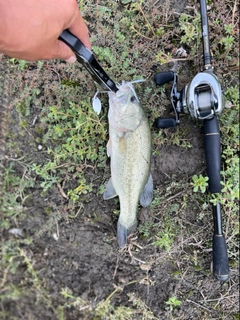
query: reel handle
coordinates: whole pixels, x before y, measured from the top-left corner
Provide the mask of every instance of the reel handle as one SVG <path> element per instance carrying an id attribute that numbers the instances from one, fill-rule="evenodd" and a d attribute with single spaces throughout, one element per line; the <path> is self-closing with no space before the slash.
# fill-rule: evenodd
<path id="1" fill-rule="evenodd" d="M 220 148 L 221 150 L 220 139 L 220 133 L 217 118 L 215 115 L 213 118 L 208 120 L 204 120 L 204 140 L 205 154 L 206 160 L 207 174 L 209 179 L 208 183 L 209 187 L 209 192 L 214 193 L 218 193 L 222 190 L 220 170 L 221 170 L 221 153 Z"/>
<path id="2" fill-rule="evenodd" d="M 173 84 L 170 97 L 172 105 L 175 115 L 175 117 L 163 118 L 157 118 L 155 121 L 154 125 L 158 128 L 166 128 L 175 127 L 178 123 L 179 125 L 179 117 L 178 113 L 176 109 L 177 102 L 180 98 L 180 93 L 177 92 L 177 76 L 176 72 L 170 71 L 166 72 L 161 72 L 157 73 L 154 77 L 154 80 L 157 85 L 162 85 L 167 83 L 173 81 Z"/>

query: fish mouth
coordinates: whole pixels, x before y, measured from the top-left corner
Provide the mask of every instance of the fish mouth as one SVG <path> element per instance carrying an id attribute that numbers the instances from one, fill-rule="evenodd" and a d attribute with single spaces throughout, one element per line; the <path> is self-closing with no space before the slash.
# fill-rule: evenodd
<path id="1" fill-rule="evenodd" d="M 117 93 L 112 92 L 109 92 L 109 103 L 113 105 L 125 105 L 129 102 L 128 101 L 129 92 L 122 92 L 117 91 Z M 119 92 L 119 95 L 118 93 Z"/>

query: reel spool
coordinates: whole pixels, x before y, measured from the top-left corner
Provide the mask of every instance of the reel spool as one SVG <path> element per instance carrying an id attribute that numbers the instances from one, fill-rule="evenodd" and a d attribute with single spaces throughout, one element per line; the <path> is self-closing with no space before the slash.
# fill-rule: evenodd
<path id="1" fill-rule="evenodd" d="M 214 115 L 219 116 L 222 112 L 225 105 L 225 101 L 224 97 L 222 93 L 221 86 L 217 78 L 213 72 L 205 71 L 201 73 L 198 73 L 193 79 L 190 84 L 183 89 L 184 93 L 182 101 L 182 111 L 185 113 L 189 113 L 193 118 L 197 120 L 201 120 L 212 119 Z"/>

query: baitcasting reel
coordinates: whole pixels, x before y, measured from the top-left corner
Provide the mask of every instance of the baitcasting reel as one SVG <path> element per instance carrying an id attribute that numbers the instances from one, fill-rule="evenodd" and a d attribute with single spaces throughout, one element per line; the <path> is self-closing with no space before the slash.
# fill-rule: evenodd
<path id="1" fill-rule="evenodd" d="M 155 124 L 157 128 L 164 128 L 173 127 L 180 123 L 179 118 L 179 113 L 183 113 L 190 114 L 193 119 L 200 120 L 212 119 L 215 116 L 219 116 L 222 112 L 225 105 L 225 99 L 222 93 L 221 86 L 216 75 L 213 73 L 212 68 L 199 73 L 194 77 L 190 84 L 186 85 L 181 91 L 177 91 L 177 73 L 172 71 L 166 72 L 161 72 L 155 75 L 154 79 L 156 84 L 161 85 L 173 81 L 170 97 L 173 109 L 175 114 L 175 118 L 157 118 Z"/>

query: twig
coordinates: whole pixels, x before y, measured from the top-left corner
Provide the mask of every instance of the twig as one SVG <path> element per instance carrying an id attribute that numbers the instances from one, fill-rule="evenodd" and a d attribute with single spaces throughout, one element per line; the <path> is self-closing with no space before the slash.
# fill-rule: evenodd
<path id="1" fill-rule="evenodd" d="M 215 299 L 201 300 L 198 302 L 212 302 L 219 301 L 224 299 L 235 298 L 239 296 L 236 295 L 233 295 L 229 296 L 224 296 L 220 298 Z"/>
<path id="2" fill-rule="evenodd" d="M 57 183 L 57 185 L 61 194 L 64 198 L 68 199 L 70 198 L 66 195 L 61 186 L 60 183 Z"/>
<path id="3" fill-rule="evenodd" d="M 202 308 L 206 310 L 211 313 L 212 311 L 209 309 L 203 306 L 202 305 L 195 302 L 189 299 L 186 299 L 186 302 L 189 302 L 194 304 L 197 305 L 197 306 Z"/>
<path id="4" fill-rule="evenodd" d="M 32 126 L 34 126 L 36 121 L 38 117 L 39 116 L 35 116 L 35 117 L 32 123 Z"/>
<path id="5" fill-rule="evenodd" d="M 147 24 L 147 25 L 151 30 L 153 35 L 155 35 L 155 33 L 147 18 L 146 17 L 146 16 L 143 11 L 141 5 L 139 5 L 139 9 L 141 12 Z"/>
<path id="6" fill-rule="evenodd" d="M 139 36 L 143 37 L 148 40 L 152 40 L 152 39 L 142 34 L 136 29 L 132 26 L 131 25 L 131 29 L 136 32 Z"/>
<path id="7" fill-rule="evenodd" d="M 113 280 L 115 278 L 117 271 L 119 260 L 119 256 L 117 256 L 117 259 L 114 272 L 113 276 Z"/>
<path id="8" fill-rule="evenodd" d="M 57 235 L 58 240 L 59 238 L 59 227 L 57 219 L 55 219 L 56 223 Z"/>
<path id="9" fill-rule="evenodd" d="M 128 249 L 129 255 L 134 259 L 139 262 L 143 264 L 146 264 L 146 262 L 139 259 L 132 255 L 134 254 L 131 253 L 131 249 L 129 245 Z"/>
<path id="10" fill-rule="evenodd" d="M 74 218 L 76 218 L 83 207 L 83 204 L 81 203 L 79 208 L 76 214 L 75 214 Z"/>
<path id="11" fill-rule="evenodd" d="M 232 21 L 232 25 L 234 25 L 234 18 L 237 5 L 237 0 L 235 0 L 234 7 L 233 8 Z"/>
<path id="12" fill-rule="evenodd" d="M 180 191 L 180 192 L 172 196 L 167 199 L 166 200 L 166 201 L 170 201 L 177 197 L 183 193 L 183 191 Z"/>

